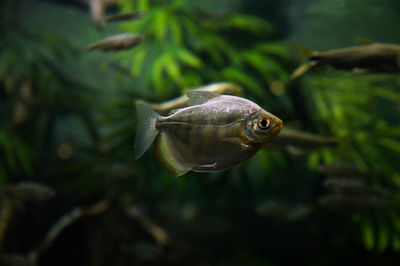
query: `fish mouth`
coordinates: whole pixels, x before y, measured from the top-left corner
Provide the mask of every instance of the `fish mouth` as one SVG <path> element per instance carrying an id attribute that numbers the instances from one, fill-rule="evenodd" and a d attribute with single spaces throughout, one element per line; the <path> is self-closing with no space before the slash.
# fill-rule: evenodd
<path id="1" fill-rule="evenodd" d="M 283 123 L 282 120 L 281 120 L 277 118 L 275 124 L 274 123 L 274 128 L 271 133 L 271 136 L 275 136 L 279 134 L 283 127 Z"/>

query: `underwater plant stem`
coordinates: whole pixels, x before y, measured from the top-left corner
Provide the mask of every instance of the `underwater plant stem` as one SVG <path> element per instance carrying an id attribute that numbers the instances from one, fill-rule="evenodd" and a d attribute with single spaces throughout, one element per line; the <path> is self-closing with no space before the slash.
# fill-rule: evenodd
<path id="1" fill-rule="evenodd" d="M 36 262 L 41 253 L 48 249 L 62 232 L 70 225 L 79 219 L 83 216 L 95 215 L 103 212 L 109 208 L 109 202 L 106 200 L 101 200 L 101 201 L 89 207 L 84 208 L 80 207 L 76 207 L 71 211 L 60 218 L 49 230 L 46 235 L 45 239 L 42 243 L 37 249 L 30 252 L 29 257 L 30 261 Z"/>
<path id="2" fill-rule="evenodd" d="M 0 251 L 1 251 L 3 247 L 3 243 L 4 237 L 7 231 L 9 223 L 13 213 L 13 206 L 11 200 L 6 197 L 3 197 L 2 203 L 2 207 L 0 213 Z"/>

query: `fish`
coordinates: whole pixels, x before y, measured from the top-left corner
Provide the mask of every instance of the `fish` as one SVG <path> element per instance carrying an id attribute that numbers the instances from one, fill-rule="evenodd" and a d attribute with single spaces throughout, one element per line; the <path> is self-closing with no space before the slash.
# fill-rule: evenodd
<path id="1" fill-rule="evenodd" d="M 371 177 L 371 174 L 365 171 L 361 170 L 358 166 L 353 163 L 349 162 L 337 161 L 338 162 L 329 163 L 331 164 L 320 165 L 317 170 L 318 172 L 325 175 L 329 177 L 337 177 L 337 176 L 349 178 L 364 178 Z"/>
<path id="2" fill-rule="evenodd" d="M 267 200 L 269 201 L 264 202 L 257 206 L 255 210 L 258 215 L 266 217 L 279 218 L 285 218 L 290 209 L 290 207 L 283 203 L 278 201 L 272 200 Z"/>
<path id="3" fill-rule="evenodd" d="M 291 206 L 282 202 L 277 201 L 273 200 L 269 200 L 262 203 L 256 207 L 255 212 L 261 216 L 289 222 L 295 222 L 303 219 L 312 213 L 313 209 L 313 206 L 301 204 Z"/>
<path id="4" fill-rule="evenodd" d="M 370 209 L 375 208 L 381 205 L 386 204 L 381 200 L 376 198 L 370 197 L 353 196 L 349 195 L 333 194 L 328 194 L 330 195 L 325 195 L 319 199 L 318 204 L 323 207 L 329 208 L 329 209 L 341 212 L 350 213 L 360 211 L 364 211 Z"/>
<path id="5" fill-rule="evenodd" d="M 120 34 L 114 35 L 94 43 L 87 46 L 85 49 L 86 52 L 94 50 L 107 51 L 117 51 L 131 48 L 139 44 L 144 40 L 144 36 L 141 34 L 125 33 Z"/>
<path id="6" fill-rule="evenodd" d="M 115 8 L 117 5 L 118 0 L 69 0 L 72 1 L 77 2 L 88 7 L 89 9 L 90 16 L 93 24 L 97 27 L 99 27 L 103 25 L 103 17 L 104 13 L 106 13 L 108 9 Z"/>
<path id="7" fill-rule="evenodd" d="M 186 92 L 191 91 L 207 91 L 222 94 L 239 96 L 243 94 L 243 89 L 238 85 L 232 83 L 226 82 L 222 82 L 218 83 L 215 83 L 191 89 L 186 90 Z M 146 102 L 141 100 L 144 104 L 145 103 L 150 106 L 153 110 L 162 115 L 167 115 L 172 111 L 178 109 L 188 106 L 188 98 L 186 93 L 181 96 L 176 98 L 169 101 L 158 104 Z"/>
<path id="8" fill-rule="evenodd" d="M 266 144 L 281 131 L 283 125 L 279 118 L 266 111 L 252 101 L 237 96 L 223 95 L 207 91 L 191 91 L 187 93 L 189 106 L 177 110 L 169 116 L 161 116 L 144 103 L 136 102 L 138 121 L 138 127 L 136 133 L 134 154 L 136 159 L 141 157 L 158 136 L 156 146 L 156 157 L 163 168 L 172 176 L 181 176 L 189 171 L 204 172 L 210 172 L 221 171 L 232 167 L 252 157 L 262 146 Z"/>
<path id="9" fill-rule="evenodd" d="M 323 182 L 323 186 L 329 189 L 333 192 L 337 194 L 347 195 L 352 196 L 352 195 L 368 197 L 373 196 L 382 196 L 384 191 L 371 188 L 366 185 L 363 181 L 356 179 L 352 179 L 336 177 L 329 177 Z"/>
<path id="10" fill-rule="evenodd" d="M 103 14 L 111 7 L 116 5 L 117 4 L 117 0 L 86 0 L 87 4 L 88 4 L 90 13 L 91 19 L 93 23 L 96 27 L 99 27 L 103 25 Z"/>
<path id="11" fill-rule="evenodd" d="M 282 130 L 277 137 L 273 139 L 269 145 L 264 148 L 269 149 L 275 149 L 282 150 L 280 149 L 287 150 L 288 148 L 309 149 L 315 149 L 327 147 L 333 148 L 337 146 L 340 142 L 338 138 L 332 137 L 327 137 L 309 133 L 285 127 Z"/>
<path id="12" fill-rule="evenodd" d="M 25 181 L 20 183 L 9 185 L 0 189 L 0 193 L 6 197 L 21 201 L 28 202 L 40 202 L 48 200 L 56 196 L 56 191 L 46 185 L 34 182 Z"/>
<path id="13" fill-rule="evenodd" d="M 131 12 L 127 12 L 114 15 L 110 16 L 104 18 L 104 22 L 109 23 L 121 21 L 130 20 L 136 20 L 145 17 L 146 13 L 144 12 L 133 11 Z"/>
<path id="14" fill-rule="evenodd" d="M 323 52 L 310 52 L 309 58 L 307 62 L 299 66 L 293 73 L 291 77 L 295 79 L 301 76 L 312 68 L 318 66 L 329 65 L 337 69 L 350 70 L 358 74 L 371 73 L 394 73 L 400 71 L 400 46 L 395 44 L 379 43 L 372 43 L 350 47 L 331 50 Z"/>

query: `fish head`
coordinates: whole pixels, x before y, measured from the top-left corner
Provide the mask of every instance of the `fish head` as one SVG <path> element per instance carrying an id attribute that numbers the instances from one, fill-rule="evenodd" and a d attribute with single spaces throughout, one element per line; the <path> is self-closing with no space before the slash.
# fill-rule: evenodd
<path id="1" fill-rule="evenodd" d="M 270 113 L 262 109 L 253 113 L 246 119 L 245 124 L 245 135 L 250 142 L 263 144 L 267 143 L 280 132 L 283 126 L 282 120 Z"/>

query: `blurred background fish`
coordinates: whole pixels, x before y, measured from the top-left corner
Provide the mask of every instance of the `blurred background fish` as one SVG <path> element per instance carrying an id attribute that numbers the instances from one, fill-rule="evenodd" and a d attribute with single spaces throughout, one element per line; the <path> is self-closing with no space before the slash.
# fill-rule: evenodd
<path id="1" fill-rule="evenodd" d="M 371 43 L 352 47 L 332 50 L 321 52 L 310 52 L 308 62 L 301 65 L 293 72 L 292 79 L 298 78 L 310 69 L 318 66 L 329 65 L 339 69 L 349 70 L 359 74 L 368 73 L 374 73 L 378 72 L 391 73 L 400 72 L 400 46 L 395 44 L 375 43 Z"/>
<path id="2" fill-rule="evenodd" d="M 320 198 L 318 202 L 321 206 L 340 212 L 345 213 L 351 213 L 355 212 L 371 210 L 379 207 L 385 205 L 385 204 L 381 199 L 356 196 L 349 195 L 333 194 L 329 194 L 331 195 L 326 195 Z"/>
<path id="3" fill-rule="evenodd" d="M 327 164 L 320 165 L 317 170 L 319 172 L 329 177 L 337 177 L 358 178 L 364 178 L 369 177 L 372 175 L 371 174 L 365 171 L 360 169 L 357 165 L 351 162 L 341 161 L 336 161 L 331 163 Z"/>
<path id="4" fill-rule="evenodd" d="M 32 182 L 22 182 L 17 184 L 7 186 L 0 189 L 0 193 L 5 197 L 14 199 L 15 201 L 30 202 L 39 202 L 47 200 L 53 198 L 57 193 L 51 188 L 43 184 Z"/>
<path id="5" fill-rule="evenodd" d="M 104 20 L 105 23 L 120 22 L 120 21 L 135 20 L 145 17 L 146 13 L 144 12 L 134 11 L 130 11 L 132 12 L 126 12 L 113 15 L 105 17 Z"/>
<path id="6" fill-rule="evenodd" d="M 375 196 L 381 196 L 383 192 L 372 188 L 366 185 L 364 181 L 351 179 L 344 177 L 345 178 L 335 177 L 330 177 L 323 181 L 323 186 L 329 189 L 333 192 L 337 194 L 348 195 L 362 196 L 366 197 Z"/>
<path id="7" fill-rule="evenodd" d="M 85 48 L 85 51 L 99 50 L 104 52 L 107 51 L 117 51 L 122 50 L 129 49 L 140 44 L 144 39 L 144 36 L 140 34 L 122 33 L 123 34 L 119 34 L 111 36 L 99 41 L 89 45 Z"/>
<path id="8" fill-rule="evenodd" d="M 267 201 L 260 203 L 255 210 L 258 215 L 265 217 L 288 222 L 297 222 L 304 219 L 312 213 L 314 207 L 309 205 L 300 204 L 295 206 L 291 206 L 282 202 L 274 200 L 267 200 Z"/>
<path id="9" fill-rule="evenodd" d="M 88 7 L 92 23 L 97 27 L 98 27 L 102 26 L 104 22 L 103 17 L 105 13 L 106 13 L 108 9 L 115 8 L 117 4 L 117 0 L 69 0 L 72 1 L 77 2 Z"/>

